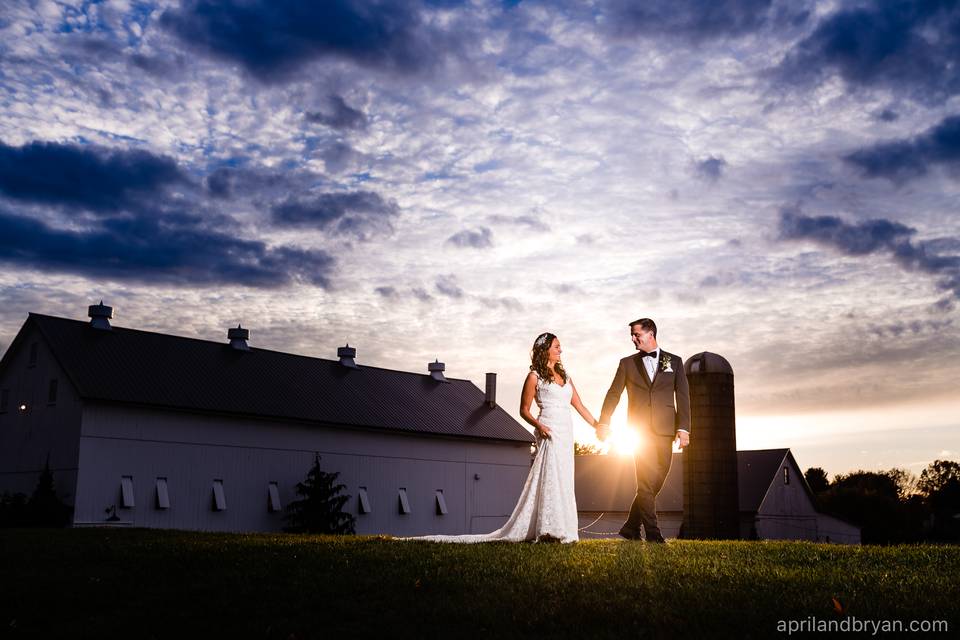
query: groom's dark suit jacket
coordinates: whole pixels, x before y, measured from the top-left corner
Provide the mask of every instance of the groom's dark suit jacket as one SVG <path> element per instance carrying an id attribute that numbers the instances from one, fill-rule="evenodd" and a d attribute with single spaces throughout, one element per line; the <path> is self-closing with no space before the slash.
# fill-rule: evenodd
<path id="1" fill-rule="evenodd" d="M 681 357 L 661 350 L 654 381 L 650 380 L 639 354 L 621 359 L 617 372 L 604 400 L 599 421 L 608 424 L 625 387 L 628 395 L 628 423 L 632 426 L 663 436 L 673 436 L 678 429 L 690 430 L 689 390 Z M 668 367 L 663 363 L 667 357 L 670 362 Z"/>

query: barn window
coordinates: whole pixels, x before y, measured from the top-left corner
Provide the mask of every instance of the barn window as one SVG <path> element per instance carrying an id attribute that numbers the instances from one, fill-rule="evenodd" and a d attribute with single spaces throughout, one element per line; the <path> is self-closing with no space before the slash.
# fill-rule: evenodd
<path id="1" fill-rule="evenodd" d="M 366 487 L 358 487 L 359 503 L 359 512 L 362 514 L 370 513 L 372 511 L 369 500 L 367 489 Z"/>
<path id="2" fill-rule="evenodd" d="M 282 510 L 277 482 L 269 482 L 268 487 L 268 510 L 271 512 L 278 512 Z"/>
<path id="3" fill-rule="evenodd" d="M 169 509 L 170 507 L 169 495 L 166 477 L 158 477 L 156 480 L 156 509 Z"/>
<path id="4" fill-rule="evenodd" d="M 222 479 L 215 479 L 213 482 L 213 511 L 221 511 L 226 510 L 226 502 Z"/>
<path id="5" fill-rule="evenodd" d="M 57 399 L 58 385 L 58 379 L 51 379 L 49 383 L 48 392 L 48 404 L 52 405 L 56 404 Z"/>
<path id="6" fill-rule="evenodd" d="M 783 471 L 783 479 L 784 485 L 788 485 L 790 481 L 789 472 L 789 468 L 784 466 Z"/>
<path id="7" fill-rule="evenodd" d="M 3 389 L 0 393 L 0 413 L 3 413 L 7 412 L 9 403 L 9 389 Z"/>
<path id="8" fill-rule="evenodd" d="M 410 514 L 411 512 L 406 488 L 399 488 L 399 512 L 402 514 Z"/>
<path id="9" fill-rule="evenodd" d="M 443 493 L 443 489 L 437 489 L 436 492 L 436 515 L 446 515 L 448 512 L 447 507 Z"/>
<path id="10" fill-rule="evenodd" d="M 135 505 L 134 495 L 133 478 L 132 476 L 122 476 L 121 481 L 121 506 L 125 508 L 133 508 Z"/>
<path id="11" fill-rule="evenodd" d="M 37 363 L 38 357 L 38 343 L 35 342 L 30 345 L 28 364 L 28 367 L 35 367 Z"/>

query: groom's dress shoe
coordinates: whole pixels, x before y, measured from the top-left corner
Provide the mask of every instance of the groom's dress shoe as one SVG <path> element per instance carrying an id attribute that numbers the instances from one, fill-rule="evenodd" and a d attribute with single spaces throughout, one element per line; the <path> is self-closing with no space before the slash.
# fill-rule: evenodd
<path id="1" fill-rule="evenodd" d="M 624 527 L 618 532 L 620 536 L 629 540 L 641 540 L 642 536 L 639 529 L 631 529 Z"/>
<path id="2" fill-rule="evenodd" d="M 645 540 L 649 543 L 665 543 L 666 541 L 663 537 L 658 535 L 659 536 L 649 537 Z"/>

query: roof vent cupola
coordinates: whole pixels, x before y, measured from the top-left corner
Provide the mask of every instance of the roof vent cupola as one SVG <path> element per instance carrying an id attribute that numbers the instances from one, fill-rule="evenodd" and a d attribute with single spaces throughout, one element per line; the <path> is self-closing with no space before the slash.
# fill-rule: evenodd
<path id="1" fill-rule="evenodd" d="M 247 343 L 249 336 L 249 329 L 243 329 L 240 324 L 235 328 L 228 329 L 229 346 L 234 349 L 242 351 L 250 351 L 249 347 Z"/>
<path id="2" fill-rule="evenodd" d="M 355 361 L 356 353 L 356 349 L 351 347 L 348 344 L 344 347 L 338 348 L 337 353 L 340 364 L 346 367 L 355 369 L 359 368 Z"/>
<path id="3" fill-rule="evenodd" d="M 111 330 L 112 328 L 109 321 L 112 317 L 112 307 L 104 305 L 102 299 L 99 304 L 88 306 L 88 315 L 91 319 L 90 326 L 96 329 L 107 330 Z"/>
<path id="4" fill-rule="evenodd" d="M 436 360 L 432 363 L 428 363 L 428 368 L 431 378 L 440 382 L 447 382 L 443 372 L 445 369 L 445 364 Z"/>

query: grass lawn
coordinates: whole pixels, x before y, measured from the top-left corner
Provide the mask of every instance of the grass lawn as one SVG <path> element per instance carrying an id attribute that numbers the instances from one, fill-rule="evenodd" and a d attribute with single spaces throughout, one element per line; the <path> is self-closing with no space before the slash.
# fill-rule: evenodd
<path id="1" fill-rule="evenodd" d="M 800 543 L 674 541 L 665 546 L 623 541 L 585 541 L 574 545 L 524 544 L 448 545 L 394 541 L 385 538 L 223 534 L 147 530 L 75 529 L 71 530 L 0 530 L 0 637 L 45 638 L 86 637 L 175 638 L 191 636 L 253 638 L 332 638 L 357 636 L 614 638 L 741 637 L 787 637 L 777 631 L 779 620 L 842 619 L 831 600 L 836 597 L 849 617 L 878 620 L 947 620 L 951 631 L 938 637 L 954 637 L 960 626 L 960 546 L 863 547 Z"/>

